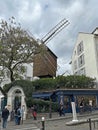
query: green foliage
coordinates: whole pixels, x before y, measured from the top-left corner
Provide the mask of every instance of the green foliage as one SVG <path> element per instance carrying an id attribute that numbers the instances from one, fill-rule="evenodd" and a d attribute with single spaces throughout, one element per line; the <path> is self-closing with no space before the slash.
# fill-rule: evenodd
<path id="1" fill-rule="evenodd" d="M 67 80 L 65 76 L 60 76 L 56 77 L 55 81 L 56 79 L 56 85 L 57 83 L 56 87 L 59 88 L 64 87 L 67 82 Z"/>
<path id="2" fill-rule="evenodd" d="M 22 79 L 22 74 L 23 74 L 25 69 L 23 68 L 23 64 L 26 63 L 32 63 L 33 59 L 35 53 L 37 53 L 42 50 L 39 45 L 28 33 L 28 32 L 22 29 L 20 24 L 17 24 L 14 17 L 11 17 L 8 22 L 4 20 L 1 20 L 0 25 L 0 66 L 2 66 L 2 70 L 1 70 L 0 74 L 4 75 L 4 73 L 5 71 L 12 82 L 16 79 Z M 3 69 L 3 73 L 2 71 Z"/>
<path id="3" fill-rule="evenodd" d="M 33 86 L 35 86 L 35 90 L 38 90 L 36 91 L 41 90 L 51 90 L 55 89 L 56 85 L 56 80 L 51 78 L 45 78 L 41 79 L 33 81 Z"/>
<path id="4" fill-rule="evenodd" d="M 37 91 L 41 90 L 39 91 L 44 90 L 52 90 L 60 88 L 67 89 L 65 88 L 69 89 L 67 88 L 71 89 L 74 88 L 72 89 L 77 89 L 84 88 L 82 89 L 89 88 L 93 88 L 94 86 L 94 81 L 95 79 L 88 77 L 81 75 L 83 76 L 71 75 L 69 76 L 59 76 L 54 79 L 50 78 L 46 79 L 41 79 L 34 81 L 33 82 L 33 86 L 35 86 L 35 90 Z"/>
<path id="5" fill-rule="evenodd" d="M 38 111 L 43 110 L 44 106 L 45 107 L 45 111 L 49 111 L 49 106 L 50 102 L 48 101 L 38 100 L 34 100 L 32 97 L 32 93 L 36 91 L 52 91 L 56 89 L 82 89 L 80 88 L 85 89 L 89 88 L 89 89 L 94 87 L 94 79 L 90 78 L 91 77 L 81 76 L 72 75 L 68 76 L 59 76 L 54 79 L 50 78 L 36 80 L 31 82 L 32 81 L 22 80 L 18 80 L 4 86 L 3 89 L 4 93 L 7 93 L 10 88 L 15 86 L 19 86 L 22 87 L 26 96 L 26 102 L 28 107 L 29 107 L 34 104 L 39 105 L 37 106 L 41 109 Z M 56 112 L 57 104 L 52 103 L 53 110 L 55 110 Z"/>
<path id="6" fill-rule="evenodd" d="M 68 82 L 67 86 L 72 88 L 79 88 L 77 89 L 81 88 L 85 89 L 86 88 L 93 88 L 94 86 L 94 79 L 89 77 L 87 77 L 83 75 L 82 76 L 72 75 L 73 76 L 69 76 L 65 77 L 67 78 L 67 84 Z M 69 86 L 69 85 L 70 85 L 71 86 Z"/>
<path id="7" fill-rule="evenodd" d="M 40 112 L 49 112 L 50 105 L 50 101 L 46 101 L 39 99 L 35 99 L 29 102 L 27 103 L 29 103 L 28 106 L 29 107 L 30 107 L 35 104 L 37 107 L 37 111 Z M 58 103 L 51 102 L 52 110 L 54 112 L 56 112 L 58 108 Z"/>
<path id="8" fill-rule="evenodd" d="M 13 82 L 9 84 L 8 84 L 3 87 L 3 90 L 7 93 L 11 87 L 19 86 L 22 87 L 24 92 L 26 96 L 26 100 L 27 102 L 30 98 L 32 101 L 32 93 L 34 92 L 34 88 L 32 82 L 31 81 L 23 80 L 18 80 Z"/>

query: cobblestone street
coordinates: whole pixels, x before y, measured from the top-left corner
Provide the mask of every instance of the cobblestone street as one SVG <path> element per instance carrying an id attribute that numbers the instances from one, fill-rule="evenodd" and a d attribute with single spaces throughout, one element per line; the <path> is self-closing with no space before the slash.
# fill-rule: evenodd
<path id="1" fill-rule="evenodd" d="M 67 126 L 66 123 L 72 121 L 72 114 L 69 114 L 65 115 L 65 117 L 57 117 L 54 119 L 53 120 L 51 119 L 45 121 L 45 130 L 90 130 L 89 125 L 89 123 L 83 123 L 75 125 Z M 88 113 L 90 114 L 78 115 L 78 120 L 85 120 L 91 118 L 98 118 L 98 113 Z M 36 125 L 41 128 L 41 122 L 37 122 L 37 124 Z M 92 122 L 92 130 L 94 130 L 94 126 Z M 96 126 L 98 130 L 98 125 L 96 122 Z"/>
<path id="2" fill-rule="evenodd" d="M 28 119 L 23 122 L 24 123 L 18 126 L 15 126 L 15 125 L 14 121 L 10 122 L 12 121 L 8 122 L 8 124 L 7 129 L 5 130 L 41 130 L 42 126 L 41 117 L 45 115 L 46 117 L 45 122 L 45 130 L 90 130 L 89 125 L 89 123 L 83 123 L 75 125 L 67 126 L 66 123 L 70 121 L 72 121 L 72 114 L 66 114 L 65 117 L 59 117 L 56 112 L 55 116 L 53 113 L 52 119 L 49 119 L 49 117 L 47 117 L 47 115 L 43 114 L 39 116 L 38 120 L 35 120 L 35 121 L 31 118 Z M 98 118 L 98 113 L 91 113 L 93 114 L 83 115 L 78 116 L 78 120 L 81 120 L 91 118 Z M 92 123 L 92 130 L 97 130 L 98 128 L 97 126 L 97 129 L 94 129 L 94 125 Z M 1 127 L 1 123 L 0 125 Z"/>
<path id="3" fill-rule="evenodd" d="M 46 124 L 46 129 L 44 130 L 89 130 L 89 125 L 88 124 L 84 124 L 71 126 L 66 126 L 66 122 L 71 120 L 66 120 L 62 119 L 64 120 L 59 120 L 51 122 L 47 121 Z"/>

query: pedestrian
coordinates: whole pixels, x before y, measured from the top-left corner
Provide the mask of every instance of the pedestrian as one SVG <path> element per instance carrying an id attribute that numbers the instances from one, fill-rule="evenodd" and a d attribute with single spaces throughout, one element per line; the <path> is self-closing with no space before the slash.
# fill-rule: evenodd
<path id="1" fill-rule="evenodd" d="M 59 110 L 58 108 L 59 116 L 63 116 L 61 115 L 65 116 L 64 107 L 63 105 L 60 105 Z"/>
<path id="2" fill-rule="evenodd" d="M 18 122 L 18 125 L 20 125 L 21 117 L 21 107 L 19 105 L 19 107 L 17 110 L 18 121 L 17 119 Z"/>
<path id="3" fill-rule="evenodd" d="M 5 128 L 7 127 L 7 120 L 9 115 L 9 111 L 7 107 L 6 105 L 2 112 L 2 127 Z"/>
<path id="4" fill-rule="evenodd" d="M 16 107 L 15 110 L 14 115 L 15 121 L 15 125 L 18 125 L 18 117 L 17 113 L 18 107 Z"/>
<path id="5" fill-rule="evenodd" d="M 12 122 L 14 119 L 14 110 L 12 110 L 11 113 L 11 118 L 10 116 Z"/>
<path id="6" fill-rule="evenodd" d="M 37 120 L 37 108 L 34 104 L 33 107 L 30 109 L 32 109 L 32 113 L 34 120 Z"/>
<path id="7" fill-rule="evenodd" d="M 81 115 L 84 111 L 84 100 L 83 97 L 80 103 L 80 113 Z"/>

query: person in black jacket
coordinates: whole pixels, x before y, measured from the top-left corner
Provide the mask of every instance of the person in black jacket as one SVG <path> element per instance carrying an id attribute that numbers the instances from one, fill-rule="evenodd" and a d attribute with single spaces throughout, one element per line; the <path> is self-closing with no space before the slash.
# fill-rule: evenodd
<path id="1" fill-rule="evenodd" d="M 59 116 L 63 116 L 61 115 L 65 116 L 64 110 L 64 106 L 62 105 L 61 104 L 58 110 L 59 114 Z"/>
<path id="2" fill-rule="evenodd" d="M 2 127 L 5 128 L 7 127 L 7 121 L 9 114 L 9 109 L 8 111 L 7 107 L 6 105 L 2 112 L 2 116 L 3 122 L 2 123 Z"/>

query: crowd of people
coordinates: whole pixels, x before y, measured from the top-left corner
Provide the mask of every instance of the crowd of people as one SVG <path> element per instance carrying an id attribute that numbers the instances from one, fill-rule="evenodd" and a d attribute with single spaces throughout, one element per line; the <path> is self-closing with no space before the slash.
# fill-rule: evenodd
<path id="1" fill-rule="evenodd" d="M 10 112 L 8 106 L 4 106 L 6 107 L 2 110 L 1 114 L 2 128 L 6 128 L 7 126 L 7 122 L 9 117 L 10 119 L 10 121 L 15 121 L 15 125 L 20 125 L 22 123 L 23 119 L 23 114 L 24 114 L 22 109 L 21 106 L 17 106 L 15 109 Z M 36 105 L 33 105 L 31 108 L 31 112 L 34 120 L 37 120 L 37 109 Z"/>
<path id="2" fill-rule="evenodd" d="M 15 119 L 15 123 L 16 125 L 20 125 L 20 123 L 22 116 L 22 111 L 20 106 L 18 107 L 16 107 L 14 114 Z"/>

